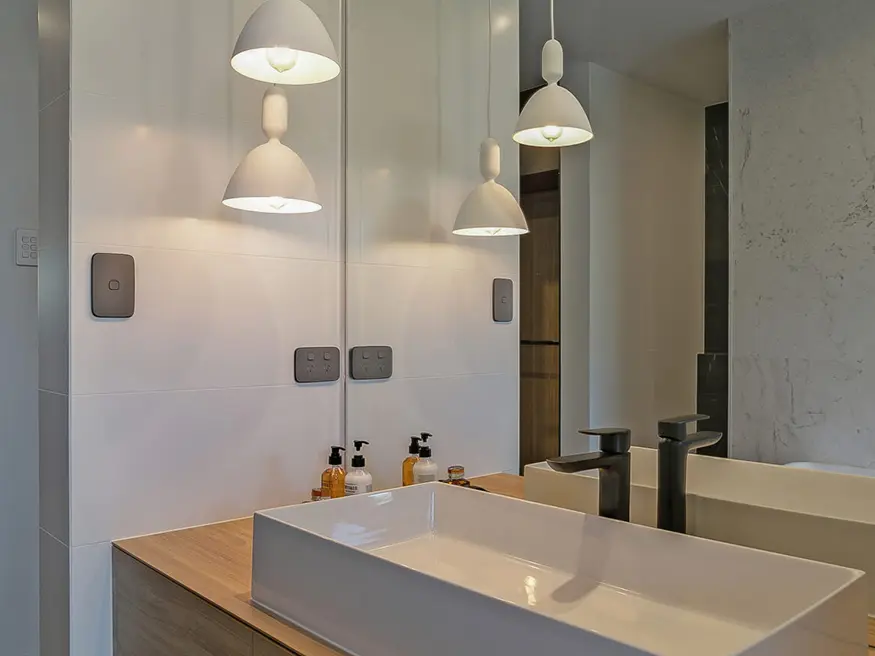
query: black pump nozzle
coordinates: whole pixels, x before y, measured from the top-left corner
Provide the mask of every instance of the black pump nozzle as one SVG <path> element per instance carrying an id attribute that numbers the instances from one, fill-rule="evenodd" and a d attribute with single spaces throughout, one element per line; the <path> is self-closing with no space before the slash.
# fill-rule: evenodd
<path id="1" fill-rule="evenodd" d="M 422 458 L 431 458 L 432 454 L 431 447 L 427 445 L 428 440 L 434 436 L 430 433 L 426 432 L 422 432 L 420 435 L 420 441 L 423 443 L 419 450 L 419 456 Z"/>
<path id="2" fill-rule="evenodd" d="M 408 453 L 412 455 L 419 455 L 421 438 L 414 436 L 409 439 L 411 439 L 411 443 L 409 447 Z"/>
<path id="3" fill-rule="evenodd" d="M 363 445 L 367 445 L 371 444 L 367 441 L 361 440 L 355 440 L 354 444 L 356 452 L 352 459 L 352 468 L 361 468 L 365 467 L 366 462 L 364 456 L 360 453 Z"/>
<path id="4" fill-rule="evenodd" d="M 331 446 L 331 454 L 329 458 L 329 465 L 333 466 L 342 464 L 342 457 L 339 451 L 345 451 L 346 449 L 341 446 Z"/>

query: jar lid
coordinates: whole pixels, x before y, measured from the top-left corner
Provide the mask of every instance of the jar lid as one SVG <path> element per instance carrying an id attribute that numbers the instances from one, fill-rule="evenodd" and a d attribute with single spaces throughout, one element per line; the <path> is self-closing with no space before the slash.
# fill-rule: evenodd
<path id="1" fill-rule="evenodd" d="M 463 466 L 456 465 L 448 467 L 448 476 L 450 480 L 457 480 L 465 478 L 465 470 Z"/>

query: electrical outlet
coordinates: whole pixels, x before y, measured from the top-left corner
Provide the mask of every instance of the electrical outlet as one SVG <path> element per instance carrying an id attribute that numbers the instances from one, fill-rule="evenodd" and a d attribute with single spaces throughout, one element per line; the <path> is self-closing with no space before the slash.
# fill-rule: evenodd
<path id="1" fill-rule="evenodd" d="M 307 347 L 296 349 L 295 354 L 295 381 L 302 384 L 334 382 L 340 379 L 340 350 L 336 347 Z"/>
<path id="2" fill-rule="evenodd" d="M 351 348 L 350 357 L 350 373 L 353 380 L 385 380 L 391 378 L 393 374 L 393 349 L 388 346 L 365 346 Z"/>
<path id="3" fill-rule="evenodd" d="M 16 229 L 16 264 L 19 266 L 27 266 L 34 267 L 38 266 L 38 252 L 39 248 L 38 241 L 38 230 Z"/>

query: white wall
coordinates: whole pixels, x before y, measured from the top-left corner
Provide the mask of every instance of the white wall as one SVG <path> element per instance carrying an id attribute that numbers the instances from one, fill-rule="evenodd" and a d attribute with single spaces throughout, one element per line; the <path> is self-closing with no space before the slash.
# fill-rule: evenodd
<path id="1" fill-rule="evenodd" d="M 395 349 L 395 375 L 389 382 L 350 382 L 348 390 L 348 438 L 372 441 L 368 463 L 378 486 L 398 485 L 410 435 L 426 430 L 435 433 L 434 454 L 441 468 L 462 463 L 472 475 L 518 469 L 519 411 L 519 326 L 492 323 L 492 279 L 510 277 L 518 287 L 519 239 L 464 239 L 451 234 L 457 210 L 479 178 L 479 144 L 486 135 L 487 1 L 460 0 L 377 0 L 365 3 L 349 2 L 348 191 L 348 340 L 350 345 L 389 344 Z M 515 192 L 518 188 L 518 151 L 511 139 L 518 109 L 518 29 L 516 0 L 494 1 L 492 134 L 502 142 L 503 183 Z"/>
<path id="2" fill-rule="evenodd" d="M 563 294 L 563 451 L 581 448 L 572 434 L 583 426 L 582 404 L 588 383 L 588 423 L 593 427 L 616 425 L 632 428 L 635 444 L 655 445 L 657 419 L 692 412 L 696 409 L 696 355 L 703 350 L 704 204 L 704 110 L 699 104 L 595 65 L 571 63 L 565 82 L 586 104 L 597 137 L 590 144 L 563 152 L 562 192 Z M 588 381 L 578 380 L 581 371 L 588 371 Z M 588 353 L 585 368 L 582 353 Z"/>
<path id="3" fill-rule="evenodd" d="M 329 446 L 344 440 L 343 384 L 298 387 L 293 380 L 293 351 L 301 345 L 345 345 L 342 298 L 349 255 L 349 343 L 389 343 L 397 348 L 396 378 L 381 385 L 350 385 L 349 435 L 373 438 L 372 464 L 379 483 L 395 483 L 411 432 L 433 430 L 439 462 L 461 461 L 474 473 L 516 469 L 518 462 L 518 327 L 492 324 L 491 279 L 518 276 L 518 240 L 470 242 L 449 235 L 457 208 L 478 177 L 478 145 L 485 134 L 486 4 L 459 0 L 350 4 L 350 32 L 358 53 L 349 62 L 349 252 L 344 252 L 342 82 L 290 89 L 291 131 L 286 140 L 302 155 L 314 174 L 325 209 L 316 215 L 293 217 L 243 215 L 220 206 L 224 185 L 247 150 L 260 143 L 261 84 L 239 78 L 227 65 L 234 38 L 260 0 L 72 0 L 72 22 L 65 16 L 66 0 L 43 0 L 41 21 L 42 95 L 48 99 L 41 114 L 43 263 L 40 282 L 41 487 L 43 655 L 108 656 L 111 652 L 110 548 L 111 540 L 236 517 L 305 498 L 324 467 Z M 518 105 L 516 0 L 499 0 L 496 11 L 495 133 L 505 141 L 505 184 L 517 188 L 517 153 L 509 141 Z M 133 319 L 96 321 L 89 311 L 89 257 L 99 251 L 131 253 L 137 260 L 137 308 Z M 339 46 L 341 42 L 341 0 L 311 0 Z M 397 75 L 385 75 L 384 60 Z"/>
<path id="4" fill-rule="evenodd" d="M 266 86 L 239 77 L 228 64 L 235 37 L 260 1 L 220 0 L 72 0 L 72 92 L 43 111 L 44 147 L 53 156 L 44 163 L 45 195 L 60 189 L 62 210 L 42 214 L 52 238 L 46 243 L 42 308 L 44 312 L 43 415 L 44 472 L 43 545 L 44 655 L 107 656 L 111 653 L 110 540 L 244 516 L 258 509 L 301 501 L 316 484 L 330 445 L 342 439 L 342 384 L 297 386 L 293 374 L 294 349 L 306 345 L 341 345 L 341 81 L 290 90 L 291 130 L 286 140 L 309 164 L 325 207 L 321 212 L 303 217 L 244 215 L 221 206 L 225 184 L 246 152 L 266 139 L 260 133 L 261 98 Z M 124 252 L 136 257 L 137 303 L 135 315 L 126 321 L 98 321 L 89 314 L 90 258 L 94 252 Z M 311 1 L 340 46 L 340 0 Z M 69 138 L 70 198 L 64 197 L 61 167 Z M 69 323 L 69 333 L 51 329 L 56 316 Z"/>
<path id="5" fill-rule="evenodd" d="M 0 526 L 0 653 L 11 656 L 35 656 L 38 649 L 38 448 L 37 417 L 37 269 L 15 266 L 15 228 L 37 228 L 38 220 L 38 161 L 37 8 L 35 0 L 7 0 L 0 4 L 0 150 L 0 301 L 3 309 L 0 324 Z"/>
<path id="6" fill-rule="evenodd" d="M 875 5 L 865 0 L 840 0 L 830 3 L 796 0 L 731 21 L 731 244 L 733 259 L 731 413 L 732 452 L 735 457 L 781 463 L 800 460 L 875 467 L 875 371 L 872 360 L 875 314 L 872 303 L 875 275 L 872 226 L 875 219 L 875 132 L 870 121 L 875 103 Z"/>

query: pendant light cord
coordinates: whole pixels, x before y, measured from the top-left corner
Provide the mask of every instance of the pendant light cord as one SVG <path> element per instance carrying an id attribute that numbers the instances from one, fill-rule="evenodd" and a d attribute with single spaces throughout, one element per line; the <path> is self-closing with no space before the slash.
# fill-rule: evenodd
<path id="1" fill-rule="evenodd" d="M 555 15 L 554 0 L 550 0 L 550 10 L 551 32 L 551 39 L 555 40 Z"/>
<path id="2" fill-rule="evenodd" d="M 493 36 L 493 28 L 492 23 L 493 17 L 492 13 L 493 5 L 492 0 L 488 0 L 488 36 L 487 59 L 487 138 L 492 136 L 492 54 Z"/>

